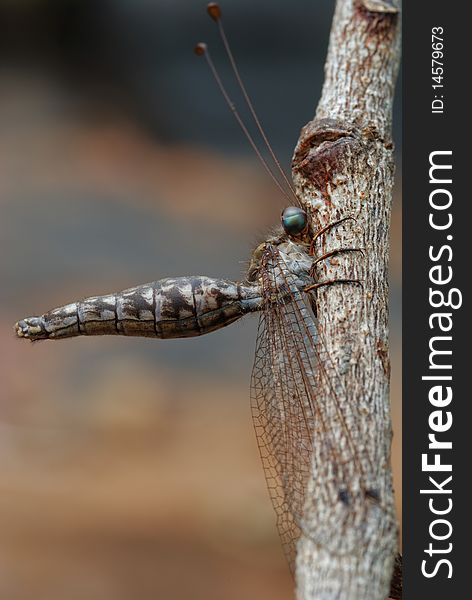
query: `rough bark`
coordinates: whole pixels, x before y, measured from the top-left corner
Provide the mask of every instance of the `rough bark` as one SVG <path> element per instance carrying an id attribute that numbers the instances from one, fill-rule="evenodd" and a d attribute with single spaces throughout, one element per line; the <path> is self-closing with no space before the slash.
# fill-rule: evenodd
<path id="1" fill-rule="evenodd" d="M 395 0 L 337 0 L 326 65 L 323 92 L 314 119 L 303 128 L 293 159 L 293 174 L 297 191 L 309 210 L 315 229 L 348 215 L 356 218 L 334 229 L 320 241 L 317 254 L 339 247 L 363 247 L 365 255 L 354 258 L 352 252 L 318 264 L 317 273 L 319 280 L 352 277 L 362 280 L 362 286 L 336 285 L 323 287 L 316 293 L 320 327 L 349 394 L 339 400 L 353 406 L 359 422 L 356 445 L 367 450 L 366 476 L 374 493 L 364 495 L 364 506 L 354 503 L 350 510 L 362 512 L 359 518 L 337 522 L 333 515 L 333 509 L 317 490 L 317 450 L 315 445 L 312 479 L 309 485 L 305 513 L 308 529 L 314 531 L 320 520 L 332 525 L 330 547 L 316 543 L 316 538 L 304 534 L 299 541 L 297 563 L 297 600 L 330 599 L 385 600 L 388 596 L 397 549 L 398 528 L 395 516 L 390 456 L 392 434 L 389 401 L 388 291 L 389 230 L 394 169 L 393 146 L 391 138 L 392 103 L 400 53 L 400 21 L 399 8 Z"/>

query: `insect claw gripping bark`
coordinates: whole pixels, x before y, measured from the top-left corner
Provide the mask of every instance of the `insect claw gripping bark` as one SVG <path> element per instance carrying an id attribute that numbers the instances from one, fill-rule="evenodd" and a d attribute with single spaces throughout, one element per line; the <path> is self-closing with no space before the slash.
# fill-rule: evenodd
<path id="1" fill-rule="evenodd" d="M 323 235 L 329 231 L 333 228 L 349 220 L 357 221 L 355 217 L 351 215 L 342 218 L 338 220 L 332 222 L 323 227 L 315 232 L 311 241 L 310 248 L 310 255 L 314 256 L 314 248 L 315 244 L 319 237 Z"/>
<path id="2" fill-rule="evenodd" d="M 363 290 L 363 284 L 361 280 L 355 279 L 332 279 L 330 280 L 322 281 L 309 285 L 304 288 L 304 291 L 307 292 L 313 291 L 322 287 L 331 285 L 336 284 L 347 284 L 360 285 Z"/>

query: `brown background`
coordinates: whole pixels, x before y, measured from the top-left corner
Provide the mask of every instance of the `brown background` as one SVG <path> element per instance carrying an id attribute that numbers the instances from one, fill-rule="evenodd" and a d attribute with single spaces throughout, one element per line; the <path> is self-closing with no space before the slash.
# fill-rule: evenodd
<path id="1" fill-rule="evenodd" d="M 101 338 L 27 344 L 14 339 L 11 325 L 20 318 L 87 295 L 109 292 L 169 275 L 201 274 L 239 278 L 252 247 L 277 220 L 284 202 L 246 147 L 205 68 L 191 53 L 192 44 L 202 36 L 212 43 L 217 63 L 225 65 L 215 34 L 200 2 L 141 2 L 1 2 L 0 7 L 0 168 L 0 597 L 10 600 L 119 600 L 167 598 L 220 599 L 291 598 L 292 583 L 281 551 L 252 428 L 249 406 L 249 382 L 257 322 L 256 317 L 200 339 L 165 341 Z M 300 127 L 311 117 L 319 94 L 332 2 L 299 2 L 296 11 L 283 1 L 254 3 L 225 1 L 229 37 L 269 135 L 284 164 L 288 164 Z M 395 196 L 392 235 L 392 401 L 395 433 L 394 458 L 397 498 L 400 498 L 400 198 Z"/>

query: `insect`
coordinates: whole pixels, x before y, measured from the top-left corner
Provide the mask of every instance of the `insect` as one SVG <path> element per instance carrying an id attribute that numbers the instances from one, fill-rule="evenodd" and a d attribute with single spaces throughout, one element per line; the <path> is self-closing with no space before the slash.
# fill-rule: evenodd
<path id="1" fill-rule="evenodd" d="M 325 234 L 353 219 L 347 216 L 314 231 L 310 219 L 312 208 L 303 204 L 283 171 L 268 142 L 242 81 L 223 28 L 220 7 L 215 3 L 209 3 L 208 12 L 217 25 L 234 73 L 264 142 L 282 178 L 281 182 L 262 155 L 226 91 L 205 44 L 196 45 L 195 53 L 205 57 L 216 82 L 235 117 L 263 165 L 289 203 L 281 217 L 281 227 L 254 250 L 245 277 L 239 282 L 202 276 L 168 278 L 115 293 L 87 298 L 49 311 L 41 316 L 24 318 L 15 324 L 16 336 L 30 340 L 61 339 L 82 335 L 118 335 L 163 338 L 182 338 L 202 335 L 226 326 L 251 313 L 260 314 L 254 365 L 251 380 L 251 402 L 254 424 L 270 495 L 277 515 L 277 524 L 286 555 L 293 570 L 297 540 L 302 532 L 328 548 L 330 543 L 328 522 L 335 523 L 362 517 L 370 502 L 382 509 L 375 485 L 370 479 L 371 466 L 367 454 L 355 444 L 357 415 L 339 402 L 340 394 L 346 394 L 341 377 L 327 351 L 316 317 L 316 290 L 323 286 L 338 284 L 355 285 L 360 283 L 355 279 L 317 280 L 315 270 L 317 264 L 341 253 L 361 251 L 356 248 L 340 248 L 317 255 L 318 242 Z M 304 508 L 315 445 L 319 464 L 315 464 L 319 494 L 328 497 L 329 515 L 324 515 L 315 531 L 304 522 Z"/>

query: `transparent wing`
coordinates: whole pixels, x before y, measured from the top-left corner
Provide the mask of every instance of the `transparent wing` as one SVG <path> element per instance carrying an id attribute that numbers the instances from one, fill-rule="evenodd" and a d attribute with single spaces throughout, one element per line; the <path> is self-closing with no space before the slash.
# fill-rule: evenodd
<path id="1" fill-rule="evenodd" d="M 353 432 L 357 415 L 346 413 L 346 407 L 341 408 L 338 398 L 343 391 L 340 378 L 329 357 L 319 332 L 309 296 L 300 290 L 295 276 L 289 272 L 276 248 L 271 247 L 262 263 L 261 272 L 264 305 L 259 325 L 254 366 L 251 383 L 251 401 L 254 424 L 269 491 L 277 517 L 277 524 L 286 556 L 293 572 L 297 541 L 302 531 L 319 542 L 329 546 L 332 521 L 340 522 L 355 514 L 348 508 L 365 485 L 363 474 L 367 459 L 360 448 L 355 448 Z M 307 529 L 303 521 L 307 482 L 314 460 L 316 495 L 322 507 L 331 506 L 330 515 L 320 515 L 320 522 L 315 531 Z"/>

